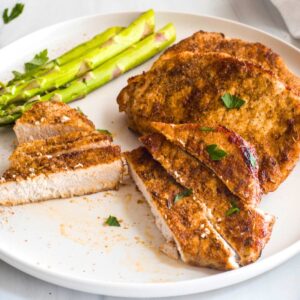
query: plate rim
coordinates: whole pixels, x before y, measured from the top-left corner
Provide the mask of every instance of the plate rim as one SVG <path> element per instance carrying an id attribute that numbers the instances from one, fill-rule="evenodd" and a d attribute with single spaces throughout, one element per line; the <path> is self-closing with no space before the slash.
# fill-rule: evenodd
<path id="1" fill-rule="evenodd" d="M 140 10 L 132 11 L 134 10 L 129 10 L 125 11 L 106 13 L 102 13 L 90 14 L 75 18 L 73 18 L 44 27 L 40 29 L 36 30 L 17 39 L 8 44 L 0 49 L 0 54 L 16 44 L 21 43 L 25 39 L 31 38 L 43 31 L 56 29 L 55 27 L 63 26 L 73 22 L 80 22 L 86 19 L 90 19 L 99 17 L 103 16 L 116 15 L 139 14 L 146 10 Z M 195 13 L 181 12 L 174 10 L 154 10 L 156 14 L 176 14 L 190 16 L 201 17 L 233 24 L 242 27 L 255 31 L 272 38 L 282 43 L 296 51 L 300 54 L 300 49 L 288 42 L 279 37 L 260 29 L 250 25 L 242 23 L 241 22 L 225 18 L 206 14 L 199 14 Z"/>
<path id="2" fill-rule="evenodd" d="M 300 239 L 284 249 L 255 263 L 236 270 L 220 273 L 206 277 L 169 282 L 155 283 L 127 283 L 123 282 L 86 279 L 77 276 L 63 275 L 48 269 L 38 267 L 18 258 L 17 258 L 0 248 L 0 259 L 19 270 L 28 274 L 38 279 L 46 281 L 50 283 L 80 291 L 97 294 L 102 294 L 111 296 L 134 297 L 140 298 L 149 297 L 158 297 L 179 296 L 215 290 L 241 282 L 257 276 L 274 268 L 291 258 L 300 252 Z M 0 55 L 12 48 L 24 43 L 27 39 L 31 39 L 39 35 L 45 31 L 50 31 L 60 27 L 77 22 L 79 23 L 89 19 L 98 18 L 102 16 L 119 16 L 131 14 L 137 15 L 143 11 L 135 11 L 130 10 L 121 12 L 101 13 L 93 14 L 71 19 L 48 26 L 44 27 L 26 35 L 8 44 L 0 50 Z M 155 10 L 155 14 L 168 14 L 190 16 L 220 21 L 244 28 L 266 36 L 279 42 L 292 49 L 300 54 L 300 49 L 284 40 L 280 38 L 255 27 L 232 20 L 220 17 L 202 14 L 183 12 L 172 10 Z M 216 280 L 219 282 L 218 287 L 214 286 Z"/>
<path id="3" fill-rule="evenodd" d="M 156 283 L 133 283 L 115 282 L 99 280 L 84 279 L 76 276 L 65 276 L 54 271 L 32 265 L 0 250 L 0 259 L 21 271 L 41 280 L 64 287 L 79 291 L 96 294 L 101 294 L 109 296 L 147 298 L 161 297 L 180 296 L 210 291 L 219 289 L 236 284 L 243 281 L 247 280 L 262 274 L 280 265 L 300 252 L 300 241 L 298 241 L 281 251 L 253 264 L 248 265 L 238 269 L 220 273 L 203 278 L 188 279 L 179 281 Z M 217 279 L 220 283 L 217 288 L 214 286 Z M 201 289 L 197 288 L 200 281 L 202 285 Z M 79 288 L 78 284 L 82 284 Z"/>

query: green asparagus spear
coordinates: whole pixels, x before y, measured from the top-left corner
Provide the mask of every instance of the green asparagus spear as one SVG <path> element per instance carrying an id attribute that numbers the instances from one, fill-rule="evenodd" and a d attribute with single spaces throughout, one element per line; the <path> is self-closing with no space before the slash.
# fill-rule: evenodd
<path id="1" fill-rule="evenodd" d="M 17 119 L 21 117 L 22 113 L 23 112 L 17 112 L 17 113 L 4 116 L 1 116 L 0 119 L 0 126 L 3 126 L 8 125 L 14 123 Z"/>
<path id="2" fill-rule="evenodd" d="M 154 13 L 152 9 L 143 14 L 126 28 L 112 38 L 99 48 L 94 48 L 80 57 L 71 61 L 63 66 L 56 66 L 46 74 L 19 85 L 12 85 L 1 91 L 2 95 L 0 97 L 0 107 L 16 101 L 25 100 L 45 91 L 56 89 L 76 78 L 80 77 L 126 49 L 146 36 L 152 33 L 154 28 Z"/>
<path id="3" fill-rule="evenodd" d="M 66 88 L 54 91 L 41 97 L 37 96 L 31 99 L 24 105 L 12 107 L 8 112 L 12 117 L 7 120 L 3 116 L 3 120 L 0 116 L 0 125 L 8 124 L 14 121 L 13 118 L 17 119 L 23 112 L 31 108 L 34 103 L 52 100 L 58 100 L 67 103 L 77 99 L 85 97 L 89 93 L 122 74 L 146 61 L 170 45 L 176 38 L 175 28 L 172 24 L 168 24 L 164 28 L 135 44 L 117 56 L 111 59 L 102 65 L 78 79 L 73 80 Z"/>
<path id="4" fill-rule="evenodd" d="M 89 72 L 84 76 L 70 83 L 70 85 L 64 89 L 55 91 L 41 97 L 41 101 L 55 100 L 59 100 L 67 103 L 76 99 L 84 97 L 87 94 L 103 85 L 113 79 L 144 62 L 171 44 L 175 39 L 176 35 L 174 25 L 169 24 L 163 28 L 163 29 L 134 45 L 117 56 L 111 59 L 99 67 Z"/>
<path id="5" fill-rule="evenodd" d="M 16 79 L 12 79 L 7 85 L 15 84 L 16 85 L 33 78 L 35 78 L 44 74 L 51 69 L 53 69 L 56 65 L 60 66 L 65 64 L 69 62 L 74 59 L 79 57 L 93 48 L 98 47 L 120 32 L 124 28 L 120 27 L 111 27 L 86 42 L 81 44 L 65 53 L 57 58 L 40 67 L 35 69 L 30 72 L 26 72 Z"/>
<path id="6" fill-rule="evenodd" d="M 70 61 L 80 56 L 90 50 L 96 47 L 100 46 L 114 36 L 124 29 L 125 28 L 119 27 L 112 27 L 95 36 L 90 40 L 77 46 L 64 54 L 61 56 L 55 59 L 55 63 L 60 66 L 65 64 Z"/>

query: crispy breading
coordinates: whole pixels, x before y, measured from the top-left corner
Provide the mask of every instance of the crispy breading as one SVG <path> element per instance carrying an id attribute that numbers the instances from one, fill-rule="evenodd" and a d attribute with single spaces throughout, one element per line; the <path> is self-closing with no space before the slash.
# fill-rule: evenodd
<path id="1" fill-rule="evenodd" d="M 280 80 L 293 90 L 293 92 L 300 96 L 300 78 L 298 77 L 289 70 L 280 56 L 269 48 L 262 44 L 257 42 L 253 43 L 241 40 L 241 39 L 225 37 L 223 33 L 208 32 L 200 31 L 195 33 L 191 36 L 183 40 L 166 50 L 156 63 L 154 65 L 155 68 L 162 61 L 171 58 L 181 52 L 185 51 L 189 51 L 197 53 L 218 52 L 226 53 L 232 56 L 258 64 L 267 70 L 271 71 L 280 78 Z"/>
<path id="2" fill-rule="evenodd" d="M 17 164 L 5 171 L 2 177 L 5 182 L 36 177 L 41 174 L 46 175 L 63 171 L 74 170 L 78 168 L 83 169 L 102 164 L 110 163 L 116 160 L 121 160 L 121 151 L 119 146 L 109 146 L 101 148 L 91 149 L 83 151 L 75 151 L 51 157 L 43 156 L 38 156 L 33 159 L 29 160 L 25 157 L 21 156 Z"/>
<path id="3" fill-rule="evenodd" d="M 259 160 L 259 179 L 264 192 L 274 191 L 288 175 L 295 165 L 299 157 L 300 149 L 300 101 L 272 72 L 250 62 L 243 61 L 223 53 L 208 53 L 203 55 L 190 52 L 183 52 L 167 60 L 162 60 L 158 66 L 143 74 L 130 79 L 128 85 L 120 93 L 118 97 L 119 109 L 126 112 L 129 119 L 129 125 L 135 130 L 141 133 L 149 131 L 151 121 L 158 121 L 168 123 L 192 123 L 209 124 L 213 126 L 223 125 L 237 133 L 255 147 Z M 240 109 L 227 109 L 221 99 L 226 92 L 244 99 L 245 103 Z"/>
<path id="4" fill-rule="evenodd" d="M 36 202 L 45 200 L 84 195 L 117 188 L 123 177 L 125 167 L 119 146 L 112 146 L 112 136 L 96 130 L 93 124 L 83 113 L 61 102 L 37 103 L 18 121 L 14 128 L 19 141 L 19 145 L 10 157 L 10 166 L 4 173 L 0 179 L 0 205 L 15 205 Z"/>
<path id="5" fill-rule="evenodd" d="M 151 154 L 176 181 L 188 189 L 192 189 L 194 194 L 201 203 L 206 206 L 210 213 L 209 219 L 215 228 L 234 250 L 235 250 L 239 257 L 239 265 L 245 265 L 254 262 L 259 258 L 264 247 L 269 240 L 274 222 L 274 217 L 264 213 L 251 206 L 244 205 L 240 199 L 232 194 L 219 178 L 209 169 L 202 164 L 195 158 L 190 155 L 177 146 L 172 144 L 159 134 L 152 134 L 147 136 L 142 137 L 141 140 Z M 230 214 L 229 212 L 232 207 L 238 208 L 237 212 Z"/>
<path id="6" fill-rule="evenodd" d="M 21 118 L 17 120 L 14 129 L 20 144 L 26 142 L 38 139 L 44 139 L 53 136 L 61 135 L 65 133 L 77 131 L 88 131 L 95 130 L 95 126 L 83 113 L 76 109 L 71 108 L 70 106 L 62 102 L 54 101 L 35 103 L 32 108 L 24 113 Z"/>
<path id="7" fill-rule="evenodd" d="M 111 189 L 117 188 L 121 180 L 124 166 L 121 157 L 121 152 L 119 146 L 109 146 L 105 147 L 71 152 L 51 157 L 46 156 L 40 156 L 29 159 L 26 157 L 20 157 L 18 162 L 4 172 L 3 176 L 0 179 L 0 205 L 16 205 L 37 202 L 45 200 L 70 197 L 89 194 Z"/>
<path id="8" fill-rule="evenodd" d="M 80 151 L 93 148 L 109 146 L 112 141 L 112 137 L 105 134 L 97 131 L 77 131 L 75 132 L 71 132 L 63 135 L 51 137 L 47 139 L 41 140 L 36 140 L 31 142 L 23 143 L 17 147 L 10 157 L 10 161 L 12 165 L 16 164 L 24 160 L 34 159 L 36 157 L 48 155 L 48 158 L 52 158 L 52 156 L 57 156 L 62 154 L 76 151 Z"/>
<path id="9" fill-rule="evenodd" d="M 58 101 L 48 101 L 46 102 L 39 102 L 33 105 L 31 109 L 25 112 L 22 116 L 17 122 L 23 123 L 28 123 L 34 125 L 39 125 L 36 123 L 47 125 L 59 124 L 70 125 L 75 125 L 83 129 L 91 130 L 95 129 L 94 124 L 81 112 L 76 109 L 71 108 L 70 106 L 62 102 Z"/>
<path id="10" fill-rule="evenodd" d="M 143 147 L 124 154 L 128 162 L 132 176 L 136 181 L 137 186 L 143 193 L 149 203 L 158 225 L 162 231 L 170 231 L 169 235 L 165 234 L 169 242 L 175 241 L 178 250 L 181 258 L 185 262 L 197 266 L 204 266 L 224 270 L 230 270 L 238 267 L 235 258 L 234 252 L 217 232 L 211 224 L 206 216 L 205 207 L 203 207 L 195 197 L 191 196 L 184 197 L 174 204 L 174 199 L 177 194 L 182 193 L 185 189 L 174 181 L 160 165 L 152 159 L 151 155 Z"/>
<path id="11" fill-rule="evenodd" d="M 254 148 L 237 134 L 223 126 L 214 127 L 204 126 L 200 124 L 191 124 L 193 123 L 179 125 L 162 123 L 158 122 L 154 122 L 150 125 L 156 130 L 163 135 L 170 141 L 200 160 L 203 164 L 209 168 L 219 177 L 232 193 L 238 196 L 244 204 L 256 206 L 260 202 L 261 196 L 261 190 L 259 185 L 257 156 Z M 220 149 L 226 153 L 226 156 L 219 160 L 213 160 L 207 150 L 210 145 L 215 145 Z"/>

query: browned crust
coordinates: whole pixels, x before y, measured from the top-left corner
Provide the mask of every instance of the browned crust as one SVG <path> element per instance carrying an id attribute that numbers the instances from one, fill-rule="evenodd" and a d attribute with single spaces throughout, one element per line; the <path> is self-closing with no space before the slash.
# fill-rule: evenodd
<path id="1" fill-rule="evenodd" d="M 174 196 L 185 189 L 175 182 L 158 163 L 154 161 L 145 148 L 139 148 L 130 152 L 124 154 L 128 162 L 142 180 L 148 191 L 151 195 L 155 206 L 166 223 L 177 239 L 189 264 L 200 266 L 205 266 L 215 268 L 222 270 L 227 270 L 232 269 L 232 265 L 229 261 L 231 254 L 223 245 L 220 239 L 212 232 L 207 233 L 207 220 L 204 212 L 199 203 L 191 196 L 183 198 L 174 205 Z"/>
<path id="2" fill-rule="evenodd" d="M 23 114 L 21 118 L 16 121 L 16 125 L 28 124 L 41 126 L 52 125 L 56 125 L 60 124 L 66 126 L 76 126 L 84 130 L 95 130 L 94 124 L 82 113 L 76 109 L 74 109 L 62 102 L 56 101 L 49 101 L 47 102 L 41 102 L 34 104 L 32 108 Z"/>
<path id="3" fill-rule="evenodd" d="M 2 177 L 2 182 L 12 181 L 16 181 L 29 178 L 33 178 L 41 174 L 47 175 L 64 171 L 66 172 L 70 170 L 83 169 L 102 164 L 108 164 L 121 159 L 121 151 L 119 146 L 108 146 L 108 147 L 85 150 L 85 151 L 66 153 L 53 157 L 50 159 L 44 156 L 38 157 L 31 160 L 21 158 L 13 167 L 6 170 Z"/>
<path id="4" fill-rule="evenodd" d="M 216 52 L 222 52 L 231 55 L 240 59 L 251 61 L 262 66 L 267 70 L 271 70 L 273 72 L 300 97 L 300 78 L 298 77 L 289 70 L 280 56 L 269 48 L 259 42 L 253 43 L 234 38 L 227 38 L 221 33 L 199 31 L 193 34 L 192 36 L 185 39 L 167 49 L 164 53 L 154 65 L 155 68 L 163 60 L 169 59 L 181 52 L 185 51 L 189 51 L 197 53 Z"/>
<path id="5" fill-rule="evenodd" d="M 166 171 L 185 187 L 192 189 L 197 198 L 211 211 L 211 221 L 222 236 L 231 246 L 236 251 L 240 258 L 240 264 L 245 265 L 254 262 L 260 257 L 262 250 L 270 238 L 274 221 L 273 217 L 260 214 L 256 209 L 246 206 L 235 196 L 229 191 L 222 181 L 218 179 L 211 170 L 204 166 L 199 161 L 165 139 L 162 135 L 157 134 L 153 134 L 140 138 L 153 157 L 164 167 Z M 229 216 L 225 215 L 231 207 L 232 200 L 241 211 Z"/>
<path id="6" fill-rule="evenodd" d="M 30 159 L 34 158 L 38 156 L 49 155 L 58 155 L 63 152 L 74 151 L 80 147 L 83 147 L 90 144 L 98 143 L 102 141 L 112 142 L 112 138 L 107 135 L 97 131 L 77 131 L 75 132 L 71 132 L 63 135 L 51 137 L 47 139 L 41 140 L 37 140 L 19 145 L 12 154 L 9 158 L 11 162 L 18 161 L 21 159 Z"/>
<path id="7" fill-rule="evenodd" d="M 237 134 L 223 126 L 214 127 L 204 126 L 200 124 L 185 124 L 179 125 L 162 123 L 158 122 L 154 122 L 150 125 L 156 130 L 163 135 L 170 141 L 189 153 L 198 159 L 215 173 L 219 177 L 232 193 L 238 196 L 244 204 L 256 206 L 260 201 L 261 197 L 261 193 L 258 176 L 258 159 L 254 148 Z M 228 155 L 219 161 L 213 161 L 206 150 L 206 147 L 215 143 L 220 149 L 224 150 Z M 212 131 L 202 131 L 208 128 Z"/>
<path id="8" fill-rule="evenodd" d="M 130 126 L 142 133 L 148 130 L 149 121 L 156 121 L 168 123 L 193 123 L 210 124 L 214 126 L 221 124 L 236 132 L 253 145 L 256 149 L 260 164 L 259 178 L 264 192 L 274 191 L 288 175 L 295 165 L 299 157 L 300 151 L 300 103 L 299 98 L 285 88 L 272 72 L 250 62 L 239 60 L 226 54 L 212 53 L 202 55 L 189 52 L 179 53 L 174 59 L 163 60 L 158 66 L 143 74 L 130 79 L 128 86 L 123 89 L 118 97 L 119 109 L 126 112 L 129 118 Z M 236 95 L 245 100 L 246 104 L 239 109 L 227 110 L 220 99 L 226 92 Z"/>

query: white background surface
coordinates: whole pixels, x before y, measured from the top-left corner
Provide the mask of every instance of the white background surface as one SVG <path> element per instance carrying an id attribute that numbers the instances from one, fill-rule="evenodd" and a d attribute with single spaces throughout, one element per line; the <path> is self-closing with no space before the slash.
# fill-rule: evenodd
<path id="1" fill-rule="evenodd" d="M 300 48 L 300 41 L 293 40 L 289 34 L 284 23 L 275 8 L 266 0 L 183 0 L 130 0 L 30 0 L 24 2 L 25 9 L 22 15 L 8 25 L 1 26 L 0 33 L 0 48 L 15 40 L 31 32 L 46 26 L 69 19 L 90 14 L 104 13 L 133 10 L 144 10 L 151 7 L 157 10 L 166 10 L 181 11 L 218 16 L 239 21 L 266 31 L 275 35 Z M 264 299 L 279 299 L 296 300 L 300 299 L 300 257 L 299 255 L 280 267 L 262 276 L 237 285 L 216 291 L 198 295 L 176 298 L 180 299 L 222 299 L 253 299 L 257 300 Z M 73 291 L 42 282 L 18 271 L 4 263 L 0 261 L 0 299 L 10 300 L 15 299 L 85 299 L 89 300 L 96 299 L 114 299 L 111 297 L 98 296 Z M 0 4 L 0 13 L 6 7 L 12 7 L 16 1 L 2 0 Z"/>

